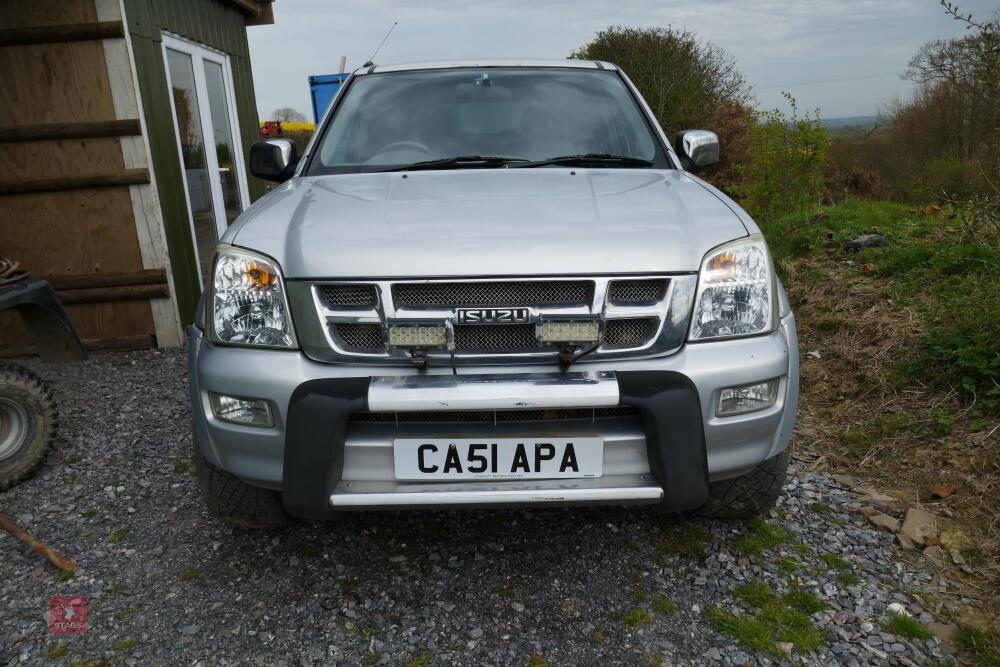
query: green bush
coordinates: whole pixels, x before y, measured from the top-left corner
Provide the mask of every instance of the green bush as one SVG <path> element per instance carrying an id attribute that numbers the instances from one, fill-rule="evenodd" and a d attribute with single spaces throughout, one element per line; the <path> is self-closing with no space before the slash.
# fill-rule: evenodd
<path id="1" fill-rule="evenodd" d="M 924 164 L 920 176 L 914 181 L 912 191 L 904 194 L 912 201 L 935 201 L 951 198 L 967 198 L 981 190 L 981 171 L 978 165 L 970 160 L 962 159 L 956 156 L 949 156 L 928 159 Z"/>
<path id="2" fill-rule="evenodd" d="M 990 412 L 1000 411 L 1000 342 L 991 324 L 1000 321 L 1000 280 L 979 279 L 975 276 L 953 275 L 940 281 L 933 287 L 935 299 L 921 308 L 927 326 L 910 357 L 901 367 L 908 376 L 933 384 L 950 384 L 960 389 L 968 397 L 975 397 L 982 408 Z"/>
<path id="3" fill-rule="evenodd" d="M 754 116 L 749 122 L 747 130 L 749 149 L 747 161 L 737 166 L 740 178 L 734 189 L 743 206 L 754 215 L 765 220 L 778 215 L 803 211 L 820 204 L 824 191 L 824 173 L 829 137 L 826 129 L 820 122 L 818 109 L 813 116 L 800 116 L 795 98 L 784 92 L 791 109 L 790 117 L 777 109 Z"/>

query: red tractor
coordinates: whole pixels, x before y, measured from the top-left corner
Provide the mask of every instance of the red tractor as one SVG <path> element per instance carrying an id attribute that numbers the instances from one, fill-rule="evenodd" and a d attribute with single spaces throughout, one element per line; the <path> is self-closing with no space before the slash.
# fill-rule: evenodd
<path id="1" fill-rule="evenodd" d="M 282 132 L 281 121 L 265 121 L 264 125 L 260 127 L 259 134 L 260 140 L 263 141 L 274 136 L 281 136 Z"/>

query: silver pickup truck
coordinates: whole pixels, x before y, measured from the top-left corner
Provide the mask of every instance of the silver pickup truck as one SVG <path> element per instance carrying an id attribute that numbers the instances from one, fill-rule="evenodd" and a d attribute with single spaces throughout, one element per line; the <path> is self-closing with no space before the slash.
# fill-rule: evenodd
<path id="1" fill-rule="evenodd" d="M 243 214 L 224 234 L 189 346 L 195 461 L 209 508 L 233 526 L 272 528 L 296 518 L 320 519 L 351 509 L 627 504 L 722 517 L 751 517 L 772 507 L 782 486 L 798 398 L 798 357 L 794 319 L 759 227 L 736 203 L 692 173 L 719 160 L 719 142 L 711 131 L 684 131 L 671 143 L 625 73 L 608 62 L 562 61 L 456 62 L 364 67 L 348 78 L 301 158 L 290 141 L 268 140 L 250 148 L 250 171 L 280 184 Z"/>

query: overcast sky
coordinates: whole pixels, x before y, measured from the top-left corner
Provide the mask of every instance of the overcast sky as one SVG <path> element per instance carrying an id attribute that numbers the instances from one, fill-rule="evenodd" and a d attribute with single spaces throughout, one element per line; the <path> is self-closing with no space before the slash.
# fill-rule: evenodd
<path id="1" fill-rule="evenodd" d="M 608 25 L 685 27 L 733 54 L 754 89 L 760 108 L 782 106 L 781 90 L 795 94 L 802 109 L 819 107 L 826 118 L 875 114 L 894 97 L 907 96 L 911 85 L 899 77 L 913 54 L 925 41 L 963 35 L 963 26 L 944 14 L 937 0 L 577 0 L 280 0 L 274 4 L 275 25 L 248 28 L 254 79 L 260 117 L 266 119 L 276 107 L 293 106 L 312 118 L 307 76 L 338 72 L 339 56 L 347 55 L 349 71 L 365 62 L 395 20 L 399 24 L 375 61 L 381 63 L 485 57 L 563 58 Z M 997 0 L 958 0 L 962 10 L 985 18 L 997 7 Z"/>

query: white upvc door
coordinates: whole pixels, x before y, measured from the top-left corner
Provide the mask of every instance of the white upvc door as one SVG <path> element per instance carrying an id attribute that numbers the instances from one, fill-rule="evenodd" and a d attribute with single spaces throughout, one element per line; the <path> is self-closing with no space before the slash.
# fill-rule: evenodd
<path id="1" fill-rule="evenodd" d="M 207 281 L 214 246 L 229 225 L 249 204 L 246 171 L 242 153 L 229 55 L 174 35 L 162 34 L 162 45 L 171 105 L 195 250 L 199 265 L 199 278 L 204 286 Z"/>

